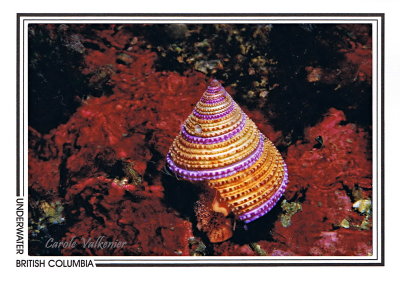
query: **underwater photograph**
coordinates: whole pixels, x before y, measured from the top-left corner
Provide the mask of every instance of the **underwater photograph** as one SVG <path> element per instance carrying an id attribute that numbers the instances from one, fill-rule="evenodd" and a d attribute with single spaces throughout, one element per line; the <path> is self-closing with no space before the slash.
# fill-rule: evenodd
<path id="1" fill-rule="evenodd" d="M 373 98 L 372 83 L 373 55 L 372 24 L 183 24 L 28 24 L 28 171 L 28 253 L 34 256 L 359 256 L 373 256 L 373 176 L 372 164 Z"/>

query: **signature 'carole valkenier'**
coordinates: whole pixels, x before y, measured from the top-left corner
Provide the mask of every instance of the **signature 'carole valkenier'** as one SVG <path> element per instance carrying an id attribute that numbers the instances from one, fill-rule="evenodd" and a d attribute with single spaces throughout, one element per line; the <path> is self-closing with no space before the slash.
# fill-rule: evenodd
<path id="1" fill-rule="evenodd" d="M 46 248 L 75 248 L 79 247 L 95 249 L 110 249 L 123 248 L 127 243 L 127 242 L 115 240 L 116 241 L 106 241 L 106 236 L 101 236 L 95 239 L 91 238 L 79 237 L 73 237 L 68 241 L 56 241 L 52 238 L 48 239 L 45 245 Z"/>

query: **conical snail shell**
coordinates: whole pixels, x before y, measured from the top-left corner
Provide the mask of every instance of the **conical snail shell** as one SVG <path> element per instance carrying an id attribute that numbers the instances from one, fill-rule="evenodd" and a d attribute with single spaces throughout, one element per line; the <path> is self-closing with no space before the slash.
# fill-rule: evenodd
<path id="1" fill-rule="evenodd" d="M 225 202 L 231 212 L 235 214 L 238 219 L 248 223 L 264 215 L 271 210 L 285 191 L 288 180 L 287 168 L 279 152 L 270 140 L 261 133 L 253 122 L 242 110 L 217 80 L 213 80 L 210 84 L 193 111 L 186 120 L 179 134 L 175 139 L 167 155 L 167 164 L 170 170 L 183 179 L 191 181 L 205 181 L 209 186 L 217 191 L 221 201 Z"/>

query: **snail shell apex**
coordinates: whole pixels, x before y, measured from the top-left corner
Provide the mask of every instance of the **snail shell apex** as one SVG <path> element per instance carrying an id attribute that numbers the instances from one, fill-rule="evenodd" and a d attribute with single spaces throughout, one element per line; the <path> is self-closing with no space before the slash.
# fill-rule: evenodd
<path id="1" fill-rule="evenodd" d="M 285 191 L 288 183 L 288 171 L 281 155 L 271 141 L 261 133 L 254 123 L 243 111 L 217 80 L 213 80 L 208 87 L 183 125 L 179 134 L 175 139 L 167 155 L 167 167 L 179 177 L 191 181 L 204 181 L 212 188 L 218 192 L 220 200 L 225 203 L 238 219 L 248 223 L 264 215 L 271 210 Z"/>

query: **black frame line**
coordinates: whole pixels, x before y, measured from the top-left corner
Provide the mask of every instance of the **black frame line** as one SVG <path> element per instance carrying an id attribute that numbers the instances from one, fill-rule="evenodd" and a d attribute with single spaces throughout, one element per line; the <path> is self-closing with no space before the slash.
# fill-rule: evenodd
<path id="1" fill-rule="evenodd" d="M 315 18 L 290 19 L 286 20 L 317 21 L 328 20 L 337 21 L 376 21 L 376 34 L 380 36 L 381 42 L 377 36 L 376 47 L 377 58 L 376 75 L 380 77 L 380 84 L 377 76 L 376 83 L 376 95 L 381 91 L 380 107 L 378 97 L 376 108 L 376 127 L 381 129 L 380 146 L 378 134 L 376 138 L 377 153 L 376 157 L 377 163 L 379 158 L 379 147 L 381 148 L 380 157 L 380 178 L 379 175 L 379 165 L 376 166 L 377 178 L 376 186 L 381 188 L 380 198 L 381 215 L 381 249 L 377 248 L 377 259 L 334 259 L 310 257 L 320 261 L 334 261 L 347 260 L 364 261 L 379 260 L 379 252 L 381 252 L 380 262 L 369 262 L 351 263 L 347 262 L 337 263 L 320 263 L 301 262 L 309 259 L 294 258 L 290 259 L 279 259 L 279 261 L 301 261 L 296 263 L 276 263 L 264 262 L 232 263 L 206 262 L 193 263 L 198 260 L 182 259 L 172 263 L 173 259 L 168 259 L 168 262 L 161 263 L 157 262 L 147 263 L 121 263 L 121 261 L 162 261 L 162 259 L 98 259 L 92 259 L 97 267 L 232 267 L 236 266 L 245 267 L 266 266 L 270 267 L 287 266 L 385 266 L 385 196 L 384 191 L 385 175 L 384 171 L 385 155 L 384 150 L 385 146 L 384 93 L 385 78 L 384 73 L 385 48 L 384 44 L 385 38 L 385 13 L 379 13 L 180 13 L 62 13 L 16 13 L 16 43 L 17 47 L 16 60 L 17 67 L 16 72 L 16 126 L 17 130 L 16 137 L 16 158 L 17 162 L 16 169 L 16 197 L 25 197 L 24 187 L 25 161 L 24 147 L 25 137 L 24 131 L 21 136 L 21 101 L 22 103 L 22 124 L 25 124 L 25 106 L 24 97 L 20 97 L 25 93 L 23 88 L 21 92 L 21 71 L 20 67 L 21 63 L 20 55 L 21 41 L 21 18 L 26 17 L 80 17 L 84 19 L 70 19 L 76 21 L 88 21 L 87 17 L 172 17 L 179 21 L 184 17 L 203 17 L 208 21 L 217 20 L 240 20 L 227 18 L 230 17 L 311 17 Z M 225 259 L 219 258 L 218 261 L 244 261 L 271 260 L 262 258 L 242 259 Z M 363 19 L 318 19 L 318 17 L 364 17 Z M 41 18 L 37 20 L 45 20 L 70 23 L 69 19 L 47 19 Z M 22 80 L 24 85 L 26 69 L 22 66 Z M 110 19 L 110 23 L 114 20 L 124 21 L 136 19 Z M 22 65 L 24 65 L 26 55 L 22 52 Z M 25 38 L 23 33 L 22 38 L 22 47 L 25 47 Z M 281 21 L 286 19 L 268 19 L 268 21 Z M 267 19 L 249 19 L 253 21 L 264 21 Z M 379 35 L 379 21 L 375 18 L 380 18 L 381 29 Z M 157 19 L 161 21 L 171 21 L 171 19 Z M 379 239 L 379 231 L 377 227 L 376 234 Z M 365 17 L 375 17 L 373 19 L 365 19 Z M 381 111 L 381 116 L 379 119 L 379 106 Z M 23 24 L 29 19 L 22 19 Z M 120 261 L 113 264 L 109 261 Z M 379 43 L 381 47 L 381 53 L 379 53 Z M 213 19 L 213 17 L 220 17 L 220 19 Z M 22 185 L 21 182 L 21 169 L 22 171 Z M 20 166 L 21 160 L 22 154 L 22 167 Z M 380 119 L 382 125 L 378 125 Z M 21 139 L 22 137 L 22 151 L 21 148 Z M 145 19 L 154 21 L 156 19 Z M 183 261 L 193 261 L 188 263 Z"/>
<path id="2" fill-rule="evenodd" d="M 375 17 L 384 17 L 384 13 L 17 13 L 17 17 L 28 17 L 32 16 L 41 17 L 70 17 L 74 16 L 87 17 L 126 17 L 124 16 L 131 17 L 282 17 L 288 17 L 299 16 L 304 17 L 308 16 L 313 17 L 340 17 L 344 16 L 353 17 L 366 17 L 370 16 Z"/>
<path id="3" fill-rule="evenodd" d="M 95 267 L 322 267 L 333 266 L 337 267 L 350 266 L 356 267 L 363 266 L 385 266 L 380 263 L 259 263 L 255 264 L 241 263 L 211 263 L 199 263 L 195 264 L 191 263 L 173 263 L 169 264 L 163 263 L 164 264 L 153 263 L 149 264 L 131 263 L 95 263 Z"/>
<path id="4" fill-rule="evenodd" d="M 17 67 L 16 72 L 16 118 L 16 131 L 17 129 L 16 136 L 16 194 L 18 198 L 20 195 L 20 111 L 19 113 L 20 105 L 20 68 L 19 70 L 20 64 L 20 18 L 17 14 L 16 25 L 17 25 L 16 36 L 16 45 L 17 49 L 16 58 L 16 63 Z"/>

